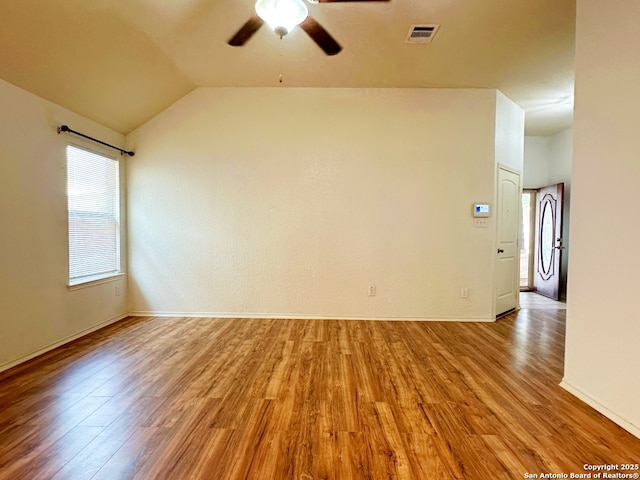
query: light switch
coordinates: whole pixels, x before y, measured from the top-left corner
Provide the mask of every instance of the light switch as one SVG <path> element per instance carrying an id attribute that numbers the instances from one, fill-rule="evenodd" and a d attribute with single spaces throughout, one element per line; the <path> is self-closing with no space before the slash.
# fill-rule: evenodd
<path id="1" fill-rule="evenodd" d="M 480 217 L 481 218 L 473 218 L 473 227 L 476 228 L 487 228 L 489 223 L 489 219 Z"/>

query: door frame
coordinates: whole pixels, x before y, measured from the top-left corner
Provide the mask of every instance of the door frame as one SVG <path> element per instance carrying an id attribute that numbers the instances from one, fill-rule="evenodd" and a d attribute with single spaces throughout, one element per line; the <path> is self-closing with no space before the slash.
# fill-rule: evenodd
<path id="1" fill-rule="evenodd" d="M 519 187 L 517 207 L 517 218 L 521 220 L 522 216 L 522 201 L 521 203 L 523 172 L 503 164 L 497 162 L 495 174 L 494 203 L 496 205 L 495 214 L 494 230 L 493 267 L 494 276 L 493 289 L 493 298 L 492 317 L 498 318 L 513 311 L 520 310 L 520 292 L 519 285 L 520 273 L 519 269 L 520 265 L 519 250 L 521 242 L 520 228 L 518 228 L 517 242 L 516 265 L 513 277 L 516 295 L 515 296 L 515 305 L 514 309 L 500 314 L 497 313 L 498 279 L 498 272 L 497 265 L 498 257 L 495 256 L 499 244 L 498 233 L 498 217 L 501 206 L 498 201 L 500 185 L 499 183 L 500 175 L 500 170 L 506 171 L 518 176 L 518 181 Z"/>
<path id="2" fill-rule="evenodd" d="M 537 196 L 538 189 L 534 188 L 522 188 L 522 196 L 526 193 L 530 194 L 530 208 L 529 231 L 529 252 L 527 260 L 528 264 L 528 273 L 527 286 L 525 287 L 520 286 L 520 291 L 530 292 L 533 291 L 533 275 L 535 255 L 535 246 L 536 242 L 535 233 L 536 226 Z M 523 222 L 522 212 L 521 210 L 521 222 Z M 525 238 L 521 238 L 520 241 L 523 242 Z M 521 233 L 524 234 L 523 230 Z"/>

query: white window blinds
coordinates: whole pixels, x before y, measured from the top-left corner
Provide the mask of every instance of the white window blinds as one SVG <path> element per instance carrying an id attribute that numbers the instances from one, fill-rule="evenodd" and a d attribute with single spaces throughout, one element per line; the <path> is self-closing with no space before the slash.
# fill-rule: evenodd
<path id="1" fill-rule="evenodd" d="M 68 233 L 69 237 L 69 284 L 74 285 L 119 273 L 120 268 L 119 248 L 119 165 L 117 160 L 70 145 L 67 148 Z"/>

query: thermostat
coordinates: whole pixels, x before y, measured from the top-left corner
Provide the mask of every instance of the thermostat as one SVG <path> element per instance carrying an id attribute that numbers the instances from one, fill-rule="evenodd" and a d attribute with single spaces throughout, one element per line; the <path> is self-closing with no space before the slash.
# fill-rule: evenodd
<path id="1" fill-rule="evenodd" d="M 473 206 L 473 217 L 490 217 L 491 213 L 490 212 L 490 204 L 482 203 L 475 203 Z"/>

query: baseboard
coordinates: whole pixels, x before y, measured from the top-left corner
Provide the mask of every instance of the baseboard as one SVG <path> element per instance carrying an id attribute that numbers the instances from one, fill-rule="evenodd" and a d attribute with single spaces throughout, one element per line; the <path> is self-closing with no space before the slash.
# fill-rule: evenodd
<path id="1" fill-rule="evenodd" d="M 579 389 L 573 386 L 563 379 L 560 385 L 561 387 L 587 404 L 606 417 L 630 433 L 640 439 L 640 428 L 632 423 L 621 417 L 591 397 Z"/>
<path id="2" fill-rule="evenodd" d="M 128 313 L 107 320 L 89 328 L 47 346 L 32 353 L 23 356 L 9 362 L 0 365 L 0 372 L 8 370 L 14 367 L 68 343 L 84 336 L 107 326 L 130 316 Z"/>
<path id="3" fill-rule="evenodd" d="M 150 311 L 133 311 L 107 320 L 87 329 L 19 358 L 0 365 L 0 372 L 5 371 L 77 339 L 130 316 L 147 317 L 229 318 L 248 319 L 282 319 L 305 320 L 348 320 L 399 321 L 440 322 L 494 322 L 496 318 L 486 317 L 461 317 L 386 317 L 364 316 L 332 316 L 312 315 L 260 313 L 200 312 L 172 312 Z"/>
<path id="4" fill-rule="evenodd" d="M 496 318 L 488 317 L 409 317 L 389 317 L 367 316 L 334 316 L 280 313 L 276 314 L 272 313 L 241 313 L 219 312 L 177 312 L 155 311 L 132 311 L 128 315 L 142 317 L 167 317 L 190 318 L 227 318 L 250 319 L 280 319 L 303 320 L 360 320 L 383 321 L 408 321 L 431 322 L 494 322 Z"/>

